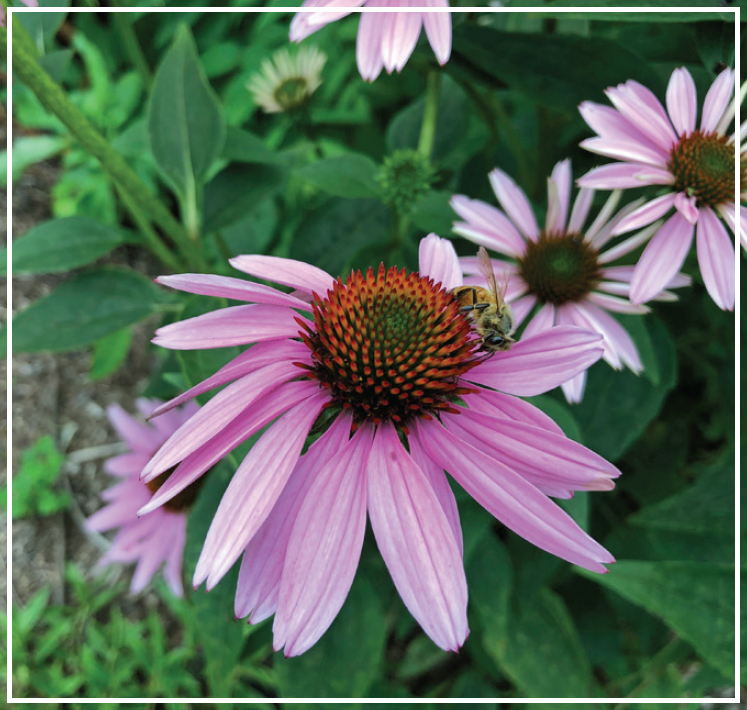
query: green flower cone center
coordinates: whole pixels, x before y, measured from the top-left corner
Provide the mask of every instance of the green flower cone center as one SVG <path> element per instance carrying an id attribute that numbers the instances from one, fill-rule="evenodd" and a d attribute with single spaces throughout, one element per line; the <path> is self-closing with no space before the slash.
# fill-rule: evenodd
<path id="1" fill-rule="evenodd" d="M 520 273 L 532 293 L 542 302 L 556 305 L 581 300 L 596 287 L 601 279 L 601 272 L 596 250 L 583 240 L 581 235 L 573 233 L 549 234 L 542 230 L 537 241 L 528 241 L 525 255 L 518 259 Z"/>
<path id="2" fill-rule="evenodd" d="M 307 79 L 303 77 L 293 77 L 284 80 L 274 91 L 274 98 L 281 107 L 286 110 L 297 108 L 304 104 L 309 95 Z"/>

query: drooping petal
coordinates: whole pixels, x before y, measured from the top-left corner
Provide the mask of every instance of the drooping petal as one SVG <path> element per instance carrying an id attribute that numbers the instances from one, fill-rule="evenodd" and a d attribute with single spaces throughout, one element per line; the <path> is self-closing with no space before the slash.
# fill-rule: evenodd
<path id="1" fill-rule="evenodd" d="M 602 344 L 604 351 L 602 356 L 614 369 L 621 369 L 622 365 L 620 360 L 616 352 L 609 342 L 604 336 L 604 333 L 595 321 L 589 316 L 587 312 L 576 303 L 568 302 L 557 309 L 566 316 L 558 318 L 560 322 L 568 323 L 600 333 L 604 338 Z"/>
<path id="2" fill-rule="evenodd" d="M 467 586 L 461 556 L 446 516 L 425 475 L 401 445 L 394 426 L 387 423 L 379 426 L 369 458 L 368 473 L 369 514 L 377 544 L 398 591 L 405 605 L 431 639 L 442 649 L 456 651 L 464 642 L 469 632 L 467 621 Z"/>
<path id="3" fill-rule="evenodd" d="M 308 310 L 308 304 L 297 298 L 266 285 L 248 282 L 236 278 L 206 274 L 179 274 L 167 276 L 160 276 L 156 278 L 156 283 L 190 293 L 225 298 L 269 305 L 284 306 Z"/>
<path id="4" fill-rule="evenodd" d="M 419 273 L 432 279 L 436 283 L 440 283 L 444 289 L 451 289 L 462 285 L 462 274 L 458 258 L 454 249 L 452 242 L 446 239 L 442 239 L 432 232 L 419 242 Z"/>
<path id="5" fill-rule="evenodd" d="M 119 405 L 115 403 L 107 407 L 107 417 L 116 430 L 132 451 L 150 455 L 156 451 L 163 442 L 163 437 L 152 427 L 133 418 Z"/>
<path id="6" fill-rule="evenodd" d="M 597 137 L 585 139 L 579 145 L 590 152 L 628 162 L 645 164 L 660 168 L 665 167 L 662 163 L 661 152 L 657 147 L 650 148 L 644 144 L 616 137 Z"/>
<path id="7" fill-rule="evenodd" d="M 498 209 L 479 200 L 472 200 L 462 195 L 454 195 L 450 202 L 452 207 L 466 222 L 456 222 L 453 228 L 454 232 L 490 249 L 515 257 L 525 252 L 525 241 L 511 221 Z"/>
<path id="8" fill-rule="evenodd" d="M 656 174 L 661 174 L 661 181 L 654 184 L 670 184 L 673 180 L 672 174 L 666 170 L 661 169 L 657 172 L 656 168 L 639 163 L 613 163 L 608 165 L 604 165 L 593 169 L 577 180 L 577 184 L 582 187 L 606 190 L 634 188 L 642 186 L 653 181 L 652 176 Z"/>
<path id="9" fill-rule="evenodd" d="M 467 380 L 483 384 L 505 393 L 521 396 L 534 396 L 545 392 L 557 386 L 586 369 L 602 356 L 603 351 L 601 334 L 569 326 L 558 326 L 516 343 L 508 351 L 497 353 L 490 359 L 472 369 L 464 376 Z"/>
<path id="10" fill-rule="evenodd" d="M 375 428 L 363 425 L 344 448 L 319 468 L 296 516 L 285 557 L 277 610 L 273 626 L 275 651 L 285 647 L 285 657 L 298 656 L 313 646 L 334 620 L 350 590 L 360 557 L 366 526 L 366 464 Z"/>
<path id="11" fill-rule="evenodd" d="M 485 412 L 494 417 L 502 417 L 545 429 L 556 434 L 564 435 L 562 430 L 554 420 L 535 406 L 517 397 L 489 390 L 481 389 L 478 393 L 465 395 L 464 400 L 470 408 L 478 412 Z"/>
<path id="12" fill-rule="evenodd" d="M 234 268 L 258 278 L 267 280 L 303 291 L 310 294 L 315 292 L 324 296 L 334 283 L 334 278 L 318 267 L 309 264 L 291 259 L 261 255 L 242 255 L 228 260 Z"/>
<path id="13" fill-rule="evenodd" d="M 324 462 L 330 459 L 347 443 L 353 416 L 343 412 L 299 460 L 286 485 L 271 512 L 256 534 L 252 537 L 243 554 L 234 606 L 236 617 L 241 618 L 251 614 L 250 623 L 258 623 L 275 613 L 279 597 L 280 585 L 288 542 L 299 510 L 309 489 L 315 480 L 314 475 Z"/>
<path id="14" fill-rule="evenodd" d="M 422 24 L 421 14 L 417 12 L 394 12 L 390 13 L 376 13 L 378 22 L 384 23 L 384 27 L 381 44 L 381 53 L 385 68 L 390 73 L 395 70 L 401 71 L 412 53 L 419 37 Z M 369 1 L 368 6 L 373 6 Z"/>
<path id="15" fill-rule="evenodd" d="M 423 12 L 422 16 L 424 28 L 429 42 L 440 65 L 444 65 L 449 60 L 451 51 L 452 41 L 452 31 L 451 16 L 449 12 Z M 425 4 L 431 7 L 448 7 L 448 0 L 429 0 Z"/>
<path id="16" fill-rule="evenodd" d="M 521 338 L 526 338 L 531 337 L 552 327 L 555 323 L 555 306 L 551 303 L 545 303 L 527 324 Z"/>
<path id="17" fill-rule="evenodd" d="M 312 423 L 327 399 L 322 393 L 315 393 L 290 410 L 269 427 L 253 447 L 233 476 L 222 498 L 207 534 L 194 574 L 193 585 L 197 587 L 207 579 L 207 589 L 212 588 L 232 566 L 271 511 L 298 459 Z"/>
<path id="18" fill-rule="evenodd" d="M 262 341 L 296 337 L 299 329 L 296 319 L 301 316 L 288 307 L 259 305 L 245 305 L 219 309 L 202 315 L 169 324 L 158 329 L 152 342 L 166 348 L 180 350 L 207 349 L 233 346 Z"/>
<path id="19" fill-rule="evenodd" d="M 709 207 L 703 207 L 700 211 L 696 234 L 696 246 L 700 270 L 708 292 L 719 307 L 724 310 L 733 310 L 735 302 L 735 248 L 724 226 L 714 212 Z"/>
<path id="20" fill-rule="evenodd" d="M 532 294 L 529 294 L 516 300 L 510 300 L 511 307 L 514 317 L 514 325 L 518 328 L 532 309 L 537 304 L 537 297 Z"/>
<path id="21" fill-rule="evenodd" d="M 267 365 L 241 378 L 227 387 L 215 396 L 163 444 L 142 472 L 142 478 L 147 481 L 174 466 L 221 431 L 259 397 L 270 392 L 284 382 L 298 376 L 300 370 L 292 362 L 282 361 Z"/>
<path id="22" fill-rule="evenodd" d="M 694 227 L 678 211 L 664 223 L 664 224 L 647 245 L 636 266 L 631 280 L 630 299 L 635 304 L 645 303 L 665 288 L 671 279 L 679 270 L 691 245 Z"/>
<path id="23" fill-rule="evenodd" d="M 571 167 L 570 160 L 566 159 L 556 164 L 548 181 L 548 207 L 545 230 L 549 232 L 561 232 L 565 230 L 570 201 L 571 181 Z"/>
<path id="24" fill-rule="evenodd" d="M 225 456 L 255 433 L 304 399 L 315 390 L 315 385 L 309 381 L 295 381 L 283 384 L 274 389 L 271 397 L 263 398 L 260 403 L 251 404 L 242 413 L 196 450 L 184 458 L 150 500 L 138 511 L 138 515 L 143 515 L 160 506 L 185 489 Z"/>
<path id="25" fill-rule="evenodd" d="M 572 233 L 581 233 L 591 207 L 595 193 L 594 189 L 586 188 L 581 188 L 575 200 L 568 226 L 568 231 Z"/>
<path id="26" fill-rule="evenodd" d="M 585 386 L 587 378 L 587 372 L 584 371 L 561 385 L 561 388 L 567 401 L 572 404 L 581 402 L 585 390 Z M 548 495 L 552 495 L 554 494 L 546 493 Z"/>
<path id="27" fill-rule="evenodd" d="M 734 72 L 731 68 L 727 68 L 718 75 L 709 89 L 704 102 L 703 107 L 701 121 L 701 131 L 708 133 L 714 131 L 724 112 L 726 111 L 734 91 Z"/>
<path id="28" fill-rule="evenodd" d="M 575 523 L 572 518 L 532 485 L 505 465 L 465 442 L 440 425 L 428 422 L 424 427 L 418 419 L 413 426 L 413 432 L 429 456 L 450 473 L 473 498 L 504 524 L 536 546 L 561 558 L 595 572 L 607 572 L 603 565 L 614 562 L 614 558 Z"/>
<path id="29" fill-rule="evenodd" d="M 663 216 L 674 206 L 675 198 L 678 193 L 668 193 L 650 201 L 632 212 L 618 222 L 613 231 L 613 235 L 619 235 L 648 225 Z"/>
<path id="30" fill-rule="evenodd" d="M 689 196 L 682 192 L 675 193 L 674 207 L 692 224 L 696 224 L 698 220 L 699 212 L 696 206 L 697 200 L 696 196 Z"/>
<path id="31" fill-rule="evenodd" d="M 498 200 L 505 211 L 522 234 L 527 238 L 533 241 L 537 240 L 539 231 L 534 214 L 525 194 L 507 174 L 497 168 L 489 173 L 489 180 Z"/>
<path id="32" fill-rule="evenodd" d="M 359 71 L 363 79 L 367 81 L 372 81 L 376 79 L 384 66 L 381 48 L 384 26 L 378 13 L 361 13 L 359 28 L 356 46 L 356 58 Z"/>
<path id="33" fill-rule="evenodd" d="M 669 82 L 666 95 L 667 110 L 675 129 L 680 136 L 691 133 L 695 130 L 697 114 L 697 95 L 694 80 L 686 68 L 682 67 L 674 70 Z"/>

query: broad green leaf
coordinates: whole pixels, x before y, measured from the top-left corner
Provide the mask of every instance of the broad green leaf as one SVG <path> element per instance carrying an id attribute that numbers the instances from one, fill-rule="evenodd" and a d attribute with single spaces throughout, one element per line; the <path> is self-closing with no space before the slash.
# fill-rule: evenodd
<path id="1" fill-rule="evenodd" d="M 658 562 L 631 560 L 622 560 L 612 565 L 608 574 L 598 576 L 578 568 L 579 573 L 614 591 L 657 616 L 692 645 L 703 659 L 712 665 L 727 678 L 734 679 L 735 622 L 734 565 L 726 564 L 670 561 Z"/>
<path id="2" fill-rule="evenodd" d="M 207 234 L 235 223 L 254 211 L 259 203 L 280 190 L 285 180 L 285 172 L 280 166 L 257 164 L 237 164 L 229 166 L 216 175 L 205 187 L 204 204 L 204 218 L 203 231 Z"/>
<path id="3" fill-rule="evenodd" d="M 37 301 L 16 316 L 12 324 L 13 337 L 12 342 L 13 352 L 63 351 L 76 349 L 89 344 L 156 313 L 164 298 L 149 279 L 134 272 L 115 268 L 103 268 L 79 274 L 62 284 L 51 294 Z"/>
<path id="4" fill-rule="evenodd" d="M 577 421 L 574 415 L 575 410 L 567 403 L 554 398 L 549 395 L 540 395 L 538 396 L 526 398 L 527 402 L 535 406 L 554 420 L 562 430 L 566 436 L 580 443 L 583 443 L 581 430 Z"/>
<path id="5" fill-rule="evenodd" d="M 583 402 L 572 406 L 572 412 L 580 427 L 584 445 L 612 461 L 617 460 L 642 433 L 659 412 L 667 394 L 674 384 L 677 369 L 674 346 L 666 330 L 659 321 L 649 318 L 649 330 L 661 379 L 660 386 L 655 386 L 641 374 L 637 376 L 628 370 L 615 371 L 605 362 L 596 363 L 588 372 L 588 377 Z"/>
<path id="6" fill-rule="evenodd" d="M 291 251 L 295 258 L 315 265 L 335 276 L 342 274 L 348 269 L 354 255 L 366 247 L 387 241 L 391 224 L 390 210 L 377 199 L 354 199 L 332 198 L 307 217 L 296 233 Z"/>
<path id="7" fill-rule="evenodd" d="M 194 633 L 203 650 L 206 664 L 205 673 L 211 697 L 230 697 L 234 676 L 239 663 L 246 625 L 245 621 L 235 619 L 233 603 L 238 575 L 238 564 L 208 594 L 204 587 L 191 592 L 192 612 L 189 618 Z M 188 518 L 187 529 L 187 540 L 184 554 L 187 577 L 191 579 L 208 530 L 224 491 L 233 473 L 232 466 L 225 461 L 203 475 L 211 477 L 208 483 L 202 487 Z"/>
<path id="8" fill-rule="evenodd" d="M 502 637 L 486 635 L 484 642 L 486 650 L 518 687 L 521 695 L 528 697 L 588 697 L 593 693 L 590 663 L 582 646 L 573 620 L 561 598 L 546 588 L 541 588 L 535 595 L 516 595 L 509 613 L 506 633 Z"/>
<path id="9" fill-rule="evenodd" d="M 247 131 L 235 127 L 229 126 L 227 130 L 225 143 L 222 152 L 221 157 L 231 162 L 236 162 L 268 164 L 285 163 L 285 156 L 266 147 L 265 143 L 262 139 Z"/>
<path id="10" fill-rule="evenodd" d="M 271 242 L 275 230 L 279 221 L 279 210 L 275 202 L 271 197 L 254 205 L 254 209 L 238 221 L 220 231 L 231 255 L 265 253 Z"/>
<path id="11" fill-rule="evenodd" d="M 54 36 L 62 24 L 67 14 L 66 12 L 24 12 L 22 13 L 13 13 L 13 22 L 20 21 L 34 42 L 41 55 L 45 54 L 47 48 L 52 42 Z M 39 0 L 39 7 L 66 7 L 70 5 L 70 0 Z"/>
<path id="12" fill-rule="evenodd" d="M 376 197 L 379 192 L 379 187 L 375 179 L 378 168 L 374 161 L 362 154 L 350 153 L 346 155 L 327 158 L 304 166 L 296 172 L 298 176 L 312 184 L 319 189 L 331 195 L 350 198 Z"/>
<path id="13" fill-rule="evenodd" d="M 50 51 L 39 58 L 39 64 L 50 76 L 57 83 L 61 82 L 69 65 L 73 58 L 74 52 L 70 49 Z"/>
<path id="14" fill-rule="evenodd" d="M 314 647 L 298 657 L 286 659 L 279 652 L 273 658 L 281 696 L 288 698 L 296 697 L 321 698 L 343 698 L 366 697 L 369 688 L 382 672 L 386 634 L 386 620 L 374 587 L 360 569 L 346 600 L 336 619 Z"/>
<path id="15" fill-rule="evenodd" d="M 472 72 L 496 86 L 511 88 L 529 95 L 538 103 L 574 111 L 583 100 L 602 100 L 604 88 L 635 78 L 659 95 L 664 88 L 658 74 L 650 65 L 622 46 L 603 38 L 553 34 L 512 33 L 473 25 L 462 24 L 454 29 L 453 51 L 451 60 L 458 68 Z"/>
<path id="16" fill-rule="evenodd" d="M 136 241 L 135 235 L 122 229 L 101 224 L 91 218 L 80 216 L 74 216 L 48 221 L 34 227 L 12 244 L 12 270 L 15 275 L 23 273 L 53 273 L 67 271 L 93 262 L 121 244 Z"/>
<path id="17" fill-rule="evenodd" d="M 733 453 L 729 453 L 710 466 L 706 467 L 694 484 L 682 491 L 656 504 L 648 506 L 632 516 L 628 520 L 631 524 L 651 528 L 679 532 L 702 533 L 721 535 L 733 540 L 734 534 L 735 504 L 735 461 Z"/>
<path id="18" fill-rule="evenodd" d="M 459 218 L 448 203 L 453 193 L 442 191 L 431 191 L 416 202 L 409 216 L 416 227 L 426 233 L 435 233 L 444 238 L 451 235 L 452 225 Z"/>
<path id="19" fill-rule="evenodd" d="M 152 152 L 162 170 L 182 194 L 187 193 L 194 183 L 200 183 L 213 163 L 219 156 L 223 147 L 226 129 L 220 105 L 209 84 L 200 65 L 192 37 L 187 27 L 182 24 L 177 31 L 176 38 L 157 71 L 149 108 L 149 131 Z"/>
<path id="20" fill-rule="evenodd" d="M 100 339 L 94 345 L 91 365 L 90 378 L 94 381 L 104 378 L 115 372 L 125 360 L 132 340 L 132 329 L 128 327 Z"/>
<path id="21" fill-rule="evenodd" d="M 35 164 L 57 155 L 68 146 L 68 140 L 63 137 L 44 135 L 36 136 L 22 136 L 14 140 L 12 152 L 12 181 L 16 183 L 26 169 Z"/>

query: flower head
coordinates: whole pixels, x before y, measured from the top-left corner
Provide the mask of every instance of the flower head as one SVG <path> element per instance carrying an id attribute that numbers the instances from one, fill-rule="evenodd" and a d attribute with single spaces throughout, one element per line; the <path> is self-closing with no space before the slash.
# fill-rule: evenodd
<path id="1" fill-rule="evenodd" d="M 408 213 L 419 199 L 427 194 L 435 176 L 435 171 L 427 157 L 423 156 L 420 152 L 410 149 L 404 149 L 396 151 L 385 157 L 381 168 L 376 178 L 382 189 L 382 200 L 386 203 L 392 205 L 399 213 L 404 214 Z"/>
<path id="2" fill-rule="evenodd" d="M 671 211 L 675 211 L 653 235 L 633 273 L 630 294 L 632 303 L 642 303 L 651 299 L 667 285 L 683 264 L 695 232 L 698 261 L 706 289 L 720 308 L 731 310 L 735 301 L 734 247 L 723 221 L 735 233 L 735 171 L 736 151 L 733 138 L 725 134 L 734 114 L 734 72 L 727 68 L 715 79 L 706 96 L 701 113 L 700 127 L 696 129 L 697 101 L 695 83 L 686 68 L 678 68 L 671 75 L 666 95 L 667 111 L 650 90 L 633 80 L 608 89 L 606 93 L 615 109 L 585 101 L 580 107 L 581 115 L 599 136 L 580 143 L 586 149 L 622 161 L 593 169 L 577 182 L 582 186 L 603 189 L 642 187 L 648 185 L 667 186 L 663 194 L 636 209 L 616 226 L 614 233 L 619 234 L 648 225 Z M 746 189 L 745 165 L 742 169 L 740 193 Z"/>
<path id="3" fill-rule="evenodd" d="M 374 81 L 385 67 L 388 73 L 402 70 L 413 51 L 423 27 L 439 63 L 443 65 L 448 61 L 451 50 L 451 20 L 449 12 L 414 12 L 361 13 L 357 42 L 357 64 L 362 77 L 369 81 Z M 299 42 L 328 23 L 346 16 L 349 12 L 336 9 L 340 4 L 334 0 L 305 0 L 302 7 L 320 9 L 315 12 L 298 12 L 293 20 L 290 29 L 290 41 Z M 412 0 L 395 0 L 389 3 L 382 0 L 354 0 L 344 5 L 348 7 L 421 7 L 448 8 L 448 0 L 425 0 L 419 3 Z"/>
<path id="4" fill-rule="evenodd" d="M 575 327 L 560 327 L 520 341 L 507 351 L 488 356 L 449 290 L 462 284 L 456 253 L 450 243 L 431 234 L 420 243 L 420 273 L 382 267 L 336 279 L 310 264 L 268 256 L 238 256 L 230 264 L 253 277 L 293 287 L 293 293 L 233 278 L 196 274 L 159 277 L 159 283 L 190 292 L 254 302 L 220 310 L 160 328 L 153 342 L 176 350 L 254 344 L 210 378 L 155 411 L 157 415 L 202 392 L 230 382 L 162 446 L 143 471 L 146 480 L 177 467 L 141 514 L 166 502 L 237 445 L 267 426 L 231 479 L 209 530 L 192 582 L 213 587 L 243 554 L 234 612 L 256 624 L 274 613 L 274 646 L 290 657 L 308 650 L 329 627 L 347 596 L 359 561 L 368 517 L 381 553 L 404 603 L 434 642 L 448 651 L 459 648 L 467 637 L 467 593 L 458 510 L 445 470 L 476 500 L 509 527 L 544 550 L 600 573 L 613 558 L 547 496 L 570 498 L 575 490 L 610 490 L 619 471 L 603 459 L 565 436 L 551 419 L 516 396 L 539 394 L 578 374 L 601 356 L 600 335 Z M 324 431 L 305 453 L 301 453 L 311 429 Z"/>
<path id="5" fill-rule="evenodd" d="M 654 225 L 618 244 L 607 248 L 617 225 L 639 205 L 633 203 L 615 213 L 621 191 L 614 191 L 591 225 L 584 229 L 594 196 L 594 189 L 582 187 L 568 217 L 571 198 L 571 168 L 569 159 L 556 164 L 548 183 L 548 209 L 544 228 L 540 230 L 525 194 L 505 172 L 494 169 L 489 176 L 494 192 L 505 213 L 483 202 L 455 194 L 451 201 L 452 207 L 464 221 L 454 223 L 454 232 L 474 242 L 511 257 L 513 261 L 498 262 L 497 276 L 506 280 L 506 298 L 513 309 L 516 325 L 526 322 L 524 337 L 536 334 L 557 325 L 575 325 L 598 332 L 603 337 L 604 359 L 617 370 L 625 364 L 636 373 L 641 371 L 642 365 L 636 346 L 628 333 L 608 312 L 641 314 L 648 311 L 648 307 L 632 304 L 628 298 L 633 267 L 611 264 L 646 241 L 659 225 Z M 587 376 L 585 371 L 561 385 L 569 402 L 581 401 Z M 468 283 L 480 282 L 476 258 L 459 259 Z M 665 286 L 669 288 L 686 285 L 690 279 L 680 274 L 672 276 Z M 654 295 L 659 300 L 671 300 L 676 297 L 666 290 Z"/>
<path id="6" fill-rule="evenodd" d="M 255 100 L 267 113 L 277 113 L 289 111 L 302 107 L 321 84 L 321 72 L 327 60 L 326 55 L 314 46 L 303 46 L 293 56 L 287 48 L 280 49 L 271 58 L 262 61 L 261 72 L 252 76 L 247 85 Z"/>
<path id="7" fill-rule="evenodd" d="M 119 528 L 110 548 L 100 561 L 100 565 L 138 562 L 130 589 L 131 593 L 140 593 L 164 562 L 163 575 L 175 596 L 183 596 L 181 575 L 183 554 L 186 537 L 186 513 L 196 495 L 196 487 L 185 490 L 151 515 L 142 518 L 138 517 L 138 510 L 146 504 L 169 476 L 166 471 L 146 484 L 140 480 L 140 474 L 150 458 L 170 436 L 198 410 L 197 403 L 191 402 L 183 407 L 170 411 L 151 425 L 143 423 L 132 417 L 116 404 L 108 408 L 107 415 L 111 423 L 130 448 L 129 452 L 109 459 L 104 466 L 107 472 L 121 480 L 101 495 L 108 504 L 88 518 L 86 524 L 89 529 L 99 532 Z M 146 416 L 163 402 L 157 400 L 139 399 L 136 404 L 142 415 Z"/>

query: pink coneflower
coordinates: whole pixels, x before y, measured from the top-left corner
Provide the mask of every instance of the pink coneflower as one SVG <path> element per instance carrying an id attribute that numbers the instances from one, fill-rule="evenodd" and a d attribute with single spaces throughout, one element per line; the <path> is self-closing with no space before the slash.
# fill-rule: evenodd
<path id="1" fill-rule="evenodd" d="M 616 227 L 637 205 L 629 205 L 614 214 L 621 192 L 614 191 L 591 226 L 583 231 L 595 192 L 587 187 L 580 190 L 569 217 L 572 178 L 570 160 L 565 160 L 556 165 L 548 182 L 548 210 L 544 229 L 539 228 L 526 196 L 507 174 L 498 169 L 491 171 L 489 178 L 495 194 L 505 213 L 483 202 L 455 194 L 451 201 L 452 208 L 466 221 L 454 223 L 453 231 L 474 242 L 511 257 L 515 261 L 495 263 L 496 278 L 507 280 L 506 299 L 511 305 L 517 326 L 526 320 L 524 338 L 558 325 L 575 325 L 595 331 L 603 336 L 604 359 L 617 370 L 626 365 L 637 374 L 643 368 L 635 343 L 625 329 L 609 312 L 642 314 L 648 311 L 648 307 L 632 304 L 628 298 L 633 267 L 609 265 L 646 241 L 659 225 L 653 225 L 634 236 L 604 251 Z M 579 402 L 583 395 L 587 373 L 583 371 L 561 386 L 569 402 Z M 480 278 L 475 257 L 459 259 L 467 283 L 478 283 Z M 690 279 L 680 274 L 673 275 L 665 285 L 669 288 L 686 285 Z M 676 297 L 666 290 L 655 295 L 658 300 L 672 300 Z"/>
<path id="2" fill-rule="evenodd" d="M 743 180 L 740 186 L 740 240 L 743 248 L 747 251 L 747 181 Z M 744 166 L 747 166 L 747 120 L 741 124 L 740 131 L 740 170 L 744 175 Z M 747 81 L 742 84 L 740 91 L 740 104 L 744 102 L 745 95 L 747 95 Z"/>
<path id="3" fill-rule="evenodd" d="M 100 561 L 99 565 L 137 563 L 130 590 L 133 594 L 143 590 L 164 562 L 163 575 L 175 596 L 183 596 L 181 575 L 183 554 L 186 537 L 186 513 L 196 493 L 196 487 L 186 490 L 150 515 L 140 518 L 137 511 L 149 502 L 153 494 L 168 476 L 166 471 L 146 484 L 140 480 L 140 474 L 149 460 L 164 442 L 198 411 L 197 403 L 190 402 L 183 407 L 169 411 L 150 425 L 143 423 L 132 417 L 116 404 L 109 407 L 107 413 L 110 422 L 130 448 L 130 452 L 109 459 L 104 466 L 108 473 L 121 479 L 119 483 L 103 492 L 102 497 L 108 504 L 88 518 L 86 525 L 91 530 L 99 532 L 119 528 L 110 548 Z M 138 399 L 136 403 L 141 415 L 146 416 L 163 403 L 158 400 Z"/>
<path id="4" fill-rule="evenodd" d="M 357 41 L 357 63 L 362 77 L 369 81 L 375 80 L 384 67 L 389 72 L 402 70 L 413 51 L 423 26 L 438 61 L 442 66 L 448 61 L 451 50 L 451 20 L 449 12 L 389 12 L 377 13 L 361 12 Z M 328 23 L 346 16 L 349 12 L 336 9 L 342 4 L 336 0 L 305 0 L 302 7 L 319 7 L 319 12 L 298 12 L 290 25 L 290 41 L 299 42 Z M 448 0 L 355 0 L 343 3 L 344 7 L 386 7 L 397 8 L 420 7 L 449 8 Z"/>
<path id="5" fill-rule="evenodd" d="M 733 137 L 725 134 L 734 114 L 734 72 L 727 68 L 715 80 L 706 95 L 699 127 L 696 131 L 697 103 L 695 84 L 686 68 L 678 68 L 671 75 L 666 96 L 667 112 L 652 91 L 633 80 L 605 91 L 615 109 L 586 101 L 579 106 L 582 116 L 598 136 L 580 143 L 588 150 L 623 161 L 593 169 L 578 181 L 579 185 L 601 189 L 631 188 L 652 185 L 670 186 L 668 191 L 640 207 L 619 223 L 613 233 L 620 234 L 650 224 L 675 208 L 674 214 L 658 229 L 645 249 L 633 273 L 630 295 L 633 304 L 648 301 L 664 288 L 681 267 L 689 250 L 695 230 L 698 261 L 707 291 L 720 308 L 733 310 L 735 297 L 735 249 L 721 218 L 735 234 L 735 169 L 736 151 Z M 746 182 L 744 165 L 741 171 L 742 193 Z"/>
<path id="6" fill-rule="evenodd" d="M 575 490 L 610 490 L 619 471 L 607 461 L 565 436 L 551 419 L 516 396 L 537 395 L 574 376 L 601 357 L 600 336 L 575 327 L 560 327 L 517 342 L 510 350 L 490 356 L 478 350 L 481 344 L 448 289 L 462 284 L 457 257 L 450 243 L 431 234 L 420 243 L 420 274 L 394 268 L 354 272 L 344 281 L 299 261 L 267 256 L 238 256 L 230 264 L 249 275 L 294 288 L 292 296 L 268 286 L 227 277 L 193 274 L 159 277 L 160 283 L 189 292 L 255 302 L 227 308 L 160 328 L 153 342 L 177 350 L 256 343 L 214 375 L 155 412 L 162 412 L 200 393 L 232 381 L 163 445 L 144 470 L 146 480 L 177 467 L 141 513 L 154 509 L 195 480 L 241 442 L 268 425 L 234 475 L 216 511 L 192 580 L 211 589 L 243 554 L 235 605 L 236 615 L 255 623 L 274 614 L 274 646 L 292 657 L 309 649 L 332 623 L 350 589 L 360 557 L 368 514 L 379 549 L 404 603 L 432 640 L 445 650 L 459 649 L 467 637 L 467 593 L 458 510 L 444 469 L 483 506 L 513 530 L 542 549 L 599 573 L 614 559 L 547 496 L 570 498 Z M 301 451 L 312 428 L 326 430 L 302 456 Z"/>

